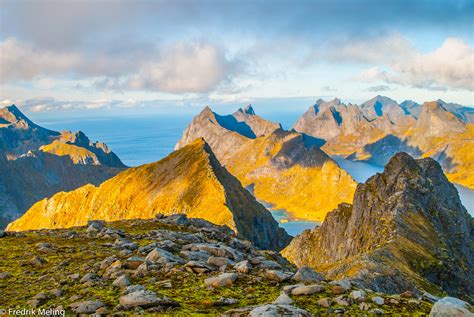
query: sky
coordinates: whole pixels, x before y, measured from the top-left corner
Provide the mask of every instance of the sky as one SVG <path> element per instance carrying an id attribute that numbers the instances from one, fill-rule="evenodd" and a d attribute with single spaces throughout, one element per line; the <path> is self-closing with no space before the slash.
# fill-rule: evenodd
<path id="1" fill-rule="evenodd" d="M 319 98 L 330 99 L 337 97 L 346 102 L 360 103 L 377 95 L 386 95 L 400 102 L 407 99 L 420 102 L 439 99 L 474 107 L 474 1 L 404 0 L 334 0 L 314 1 L 186 0 L 164 1 L 138 0 L 43 0 L 0 0 L 0 106 L 15 103 L 31 112 L 46 113 L 83 113 L 106 114 L 141 112 L 171 113 L 210 106 L 221 107 L 253 103 L 256 107 L 260 104 L 280 109 L 307 107 Z"/>

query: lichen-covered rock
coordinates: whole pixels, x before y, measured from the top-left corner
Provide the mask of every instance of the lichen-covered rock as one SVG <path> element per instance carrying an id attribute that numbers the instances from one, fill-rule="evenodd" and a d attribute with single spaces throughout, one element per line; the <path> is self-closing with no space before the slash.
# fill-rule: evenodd
<path id="1" fill-rule="evenodd" d="M 450 297 L 444 297 L 438 301 L 434 304 L 429 315 L 431 317 L 473 317 L 474 315 L 473 311 L 474 311 L 473 307 L 468 303 L 456 298 Z"/>
<path id="2" fill-rule="evenodd" d="M 71 309 L 74 313 L 79 314 L 91 314 L 95 313 L 97 309 L 104 306 L 104 304 L 100 301 L 85 301 L 81 302 L 77 302 L 70 304 Z"/>
<path id="3" fill-rule="evenodd" d="M 139 290 L 125 295 L 120 297 L 119 302 L 125 309 L 129 309 L 135 307 L 147 308 L 151 307 L 160 306 L 176 306 L 177 304 L 176 302 L 168 298 L 164 297 L 158 297 L 155 292 L 147 290 Z"/>
<path id="4" fill-rule="evenodd" d="M 230 286 L 234 283 L 237 278 L 237 274 L 233 273 L 223 273 L 217 276 L 208 278 L 204 281 L 206 285 L 216 288 Z"/>

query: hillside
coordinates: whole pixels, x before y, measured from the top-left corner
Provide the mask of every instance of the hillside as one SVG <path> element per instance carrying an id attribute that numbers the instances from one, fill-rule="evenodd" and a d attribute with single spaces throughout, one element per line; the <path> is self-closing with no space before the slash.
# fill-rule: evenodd
<path id="1" fill-rule="evenodd" d="M 88 185 L 67 193 L 63 192 L 38 202 L 19 219 L 9 225 L 7 230 L 15 231 L 46 228 L 66 228 L 85 224 L 88 220 L 97 219 L 111 221 L 125 219 L 152 218 L 158 213 L 167 214 L 184 213 L 191 217 L 199 217 L 220 225 L 226 225 L 259 247 L 279 249 L 286 245 L 290 238 L 283 229 L 280 229 L 270 213 L 245 190 L 238 181 L 221 166 L 209 147 L 201 138 L 157 162 L 126 170 L 97 187 Z"/>

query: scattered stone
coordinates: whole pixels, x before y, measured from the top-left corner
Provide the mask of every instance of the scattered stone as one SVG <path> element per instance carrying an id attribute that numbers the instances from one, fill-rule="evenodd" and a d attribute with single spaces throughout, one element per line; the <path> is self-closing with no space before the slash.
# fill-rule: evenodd
<path id="1" fill-rule="evenodd" d="M 50 292 L 53 296 L 58 297 L 60 297 L 64 294 L 63 290 L 59 289 L 52 289 Z"/>
<path id="2" fill-rule="evenodd" d="M 138 268 L 141 264 L 145 262 L 145 259 L 144 259 L 140 257 L 131 257 L 129 258 L 123 262 L 123 266 L 125 269 L 134 270 Z"/>
<path id="3" fill-rule="evenodd" d="M 378 305 L 384 305 L 385 302 L 383 298 L 378 296 L 375 296 L 371 298 L 372 302 Z"/>
<path id="4" fill-rule="evenodd" d="M 78 280 L 80 278 L 80 274 L 79 273 L 75 273 L 68 276 L 68 278 L 72 280 Z"/>
<path id="5" fill-rule="evenodd" d="M 383 315 L 385 313 L 382 309 L 376 308 L 374 309 L 369 313 L 371 313 L 377 315 Z"/>
<path id="6" fill-rule="evenodd" d="M 231 286 L 235 281 L 237 278 L 237 274 L 235 273 L 223 273 L 217 276 L 208 278 L 204 281 L 206 285 L 212 287 L 216 288 L 220 287 Z"/>
<path id="7" fill-rule="evenodd" d="M 282 305 L 289 305 L 293 303 L 294 301 L 284 292 L 282 292 L 279 296 L 278 298 L 273 301 L 273 304 Z"/>
<path id="8" fill-rule="evenodd" d="M 346 307 L 350 305 L 349 299 L 348 301 L 344 296 L 339 296 L 334 299 L 336 303 L 337 304 L 341 306 L 346 306 Z"/>
<path id="9" fill-rule="evenodd" d="M 234 265 L 234 269 L 235 268 L 237 272 L 246 274 L 249 273 L 252 268 L 252 266 L 249 261 L 250 260 L 243 260 L 245 261 L 238 262 L 238 263 Z"/>
<path id="10" fill-rule="evenodd" d="M 345 290 L 342 286 L 338 285 L 333 285 L 331 289 L 332 293 L 336 295 L 342 294 L 346 291 Z"/>
<path id="11" fill-rule="evenodd" d="M 370 304 L 369 304 L 365 302 L 361 302 L 359 305 L 359 309 L 363 311 L 368 311 L 370 308 Z"/>
<path id="12" fill-rule="evenodd" d="M 400 294 L 400 297 L 403 298 L 415 298 L 415 296 L 414 292 L 408 290 Z"/>
<path id="13" fill-rule="evenodd" d="M 350 295 L 351 298 L 357 301 L 361 301 L 365 300 L 366 296 L 366 292 L 362 290 L 355 290 L 351 292 Z"/>
<path id="14" fill-rule="evenodd" d="M 457 298 L 451 297 L 444 297 L 435 303 L 432 308 L 429 315 L 431 317 L 472 317 L 474 314 L 471 312 L 472 306 L 468 303 Z"/>
<path id="15" fill-rule="evenodd" d="M 317 304 L 322 307 L 329 308 L 332 304 L 332 300 L 329 298 L 322 298 L 317 301 Z"/>
<path id="16" fill-rule="evenodd" d="M 95 233 L 99 232 L 104 228 L 105 224 L 105 222 L 104 221 L 96 220 L 91 220 L 93 221 L 88 221 L 86 232 L 91 233 Z"/>
<path id="17" fill-rule="evenodd" d="M 228 258 L 222 257 L 210 256 L 207 261 L 208 264 L 218 266 L 216 267 L 220 267 L 222 266 L 231 264 L 231 262 Z"/>
<path id="18" fill-rule="evenodd" d="M 174 306 L 172 307 L 178 306 L 178 303 L 166 297 L 161 298 L 157 297 L 156 293 L 152 291 L 146 290 L 140 290 L 125 295 L 120 297 L 119 300 L 120 305 L 127 309 L 137 307 L 146 308 L 160 306 Z"/>
<path id="19" fill-rule="evenodd" d="M 71 304 L 70 306 L 72 311 L 77 314 L 91 314 L 95 313 L 97 309 L 104 306 L 103 302 L 97 301 L 85 301 L 81 302 L 76 302 Z"/>
<path id="20" fill-rule="evenodd" d="M 31 299 L 33 300 L 28 300 L 27 302 L 28 306 L 33 307 L 31 308 L 36 308 L 41 305 L 41 301 L 37 299 Z"/>
<path id="21" fill-rule="evenodd" d="M 101 307 L 96 310 L 94 315 L 109 315 L 110 313 L 108 309 L 104 306 L 102 307 Z"/>
<path id="22" fill-rule="evenodd" d="M 349 291 L 351 288 L 351 284 L 349 280 L 344 279 L 344 280 L 333 281 L 329 283 L 332 285 L 337 285 L 341 286 L 344 290 L 345 291 Z"/>
<path id="23" fill-rule="evenodd" d="M 282 290 L 287 294 L 291 293 L 291 291 L 295 288 L 306 285 L 302 283 L 298 283 L 300 284 L 290 285 L 285 285 Z"/>
<path id="24" fill-rule="evenodd" d="M 292 278 L 294 280 L 300 282 L 305 282 L 310 283 L 319 282 L 324 280 L 324 277 L 319 273 L 318 273 L 309 267 L 306 266 L 302 266 L 304 267 L 299 268 Z"/>
<path id="25" fill-rule="evenodd" d="M 131 283 L 127 276 L 128 275 L 121 275 L 123 276 L 119 276 L 117 279 L 116 278 L 112 284 L 113 286 L 121 288 L 126 288 L 131 285 Z"/>
<path id="26" fill-rule="evenodd" d="M 275 317 L 288 316 L 309 317 L 313 317 L 310 313 L 302 309 L 289 305 L 284 305 L 268 304 L 266 305 L 259 306 L 251 310 L 248 316 L 251 317 Z"/>
<path id="27" fill-rule="evenodd" d="M 6 279 L 12 277 L 12 275 L 8 272 L 3 272 L 1 273 L 0 274 L 0 279 Z"/>
<path id="28" fill-rule="evenodd" d="M 34 266 L 41 266 L 47 263 L 47 261 L 43 258 L 39 256 L 33 256 L 29 261 L 30 264 Z"/>
<path id="29" fill-rule="evenodd" d="M 227 298 L 221 297 L 212 304 L 215 306 L 227 306 L 237 304 L 239 301 L 237 299 L 233 298 Z"/>
<path id="30" fill-rule="evenodd" d="M 181 262 L 181 259 L 180 259 L 175 256 L 170 252 L 159 248 L 155 248 L 146 256 L 145 260 L 159 263 L 163 264 L 171 262 Z"/>
<path id="31" fill-rule="evenodd" d="M 140 291 L 143 291 L 147 289 L 144 286 L 140 285 L 129 285 L 124 292 L 124 294 L 128 294 Z"/>
<path id="32" fill-rule="evenodd" d="M 324 285 L 314 284 L 312 285 L 306 285 L 297 287 L 291 290 L 291 294 L 296 296 L 301 295 L 310 295 L 315 293 L 319 293 L 324 291 Z"/>
<path id="33" fill-rule="evenodd" d="M 165 217 L 159 218 L 154 217 L 156 219 L 162 223 L 173 225 L 184 226 L 189 224 L 189 221 L 186 215 L 187 214 L 176 214 Z"/>
<path id="34" fill-rule="evenodd" d="M 291 273 L 279 271 L 280 270 L 268 270 L 265 272 L 265 276 L 270 279 L 273 280 L 280 282 L 282 282 L 288 280 L 292 275 Z"/>
<path id="35" fill-rule="evenodd" d="M 100 280 L 100 277 L 95 273 L 87 273 L 80 279 L 80 283 L 94 282 Z"/>
<path id="36" fill-rule="evenodd" d="M 434 303 L 440 300 L 440 298 L 429 293 L 425 292 L 424 292 L 421 297 L 422 299 L 431 303 Z"/>

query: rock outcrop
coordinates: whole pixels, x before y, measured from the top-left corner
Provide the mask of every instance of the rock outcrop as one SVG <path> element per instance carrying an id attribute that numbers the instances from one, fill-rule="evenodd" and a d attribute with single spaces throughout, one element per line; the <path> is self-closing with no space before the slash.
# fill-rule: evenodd
<path id="1" fill-rule="evenodd" d="M 290 239 L 284 230 L 280 228 L 269 212 L 247 191 L 242 187 L 239 181 L 222 167 L 210 148 L 201 138 L 173 153 L 160 161 L 129 169 L 98 186 L 88 185 L 67 193 L 59 193 L 50 198 L 38 202 L 19 219 L 8 226 L 7 230 L 15 231 L 45 228 L 66 228 L 85 224 L 88 220 L 97 219 L 110 221 L 123 219 L 152 218 L 158 213 L 166 214 L 185 213 L 190 217 L 204 218 L 214 223 L 228 226 L 260 248 L 279 249 L 287 245 Z"/>
<path id="2" fill-rule="evenodd" d="M 375 290 L 393 293 L 399 293 L 405 290 L 437 292 L 442 290 L 454 296 L 472 298 L 474 294 L 474 284 L 472 278 L 474 267 L 474 235 L 473 220 L 461 203 L 456 189 L 446 178 L 439 164 L 430 158 L 416 160 L 404 153 L 399 153 L 392 158 L 385 168 L 383 173 L 372 177 L 364 184 L 359 184 L 355 194 L 353 204 L 342 204 L 328 215 L 322 226 L 313 230 L 308 230 L 296 237 L 282 253 L 291 261 L 300 266 L 307 265 L 326 274 L 330 278 L 348 278 L 359 284 Z"/>
<path id="3" fill-rule="evenodd" d="M 322 221 L 327 213 L 340 203 L 351 201 L 355 188 L 355 181 L 319 148 L 322 144 L 321 140 L 293 131 L 285 131 L 278 125 L 265 120 L 257 116 L 252 108 L 240 109 L 232 115 L 220 116 L 206 107 L 199 115 L 195 117 L 184 133 L 176 148 L 180 148 L 195 139 L 201 137 L 208 143 L 219 160 L 240 182 L 254 194 L 256 198 L 266 203 L 275 209 L 285 209 L 291 218 Z"/>
<path id="4" fill-rule="evenodd" d="M 107 148 L 105 144 L 97 142 L 93 143 L 81 132 L 74 134 L 68 131 L 60 133 L 40 127 L 27 118 L 14 104 L 13 105 L 0 110 L 0 176 L 0 228 L 20 216 L 37 201 L 61 191 L 72 190 L 89 183 L 96 185 L 124 170 L 125 166 L 116 155 Z"/>

